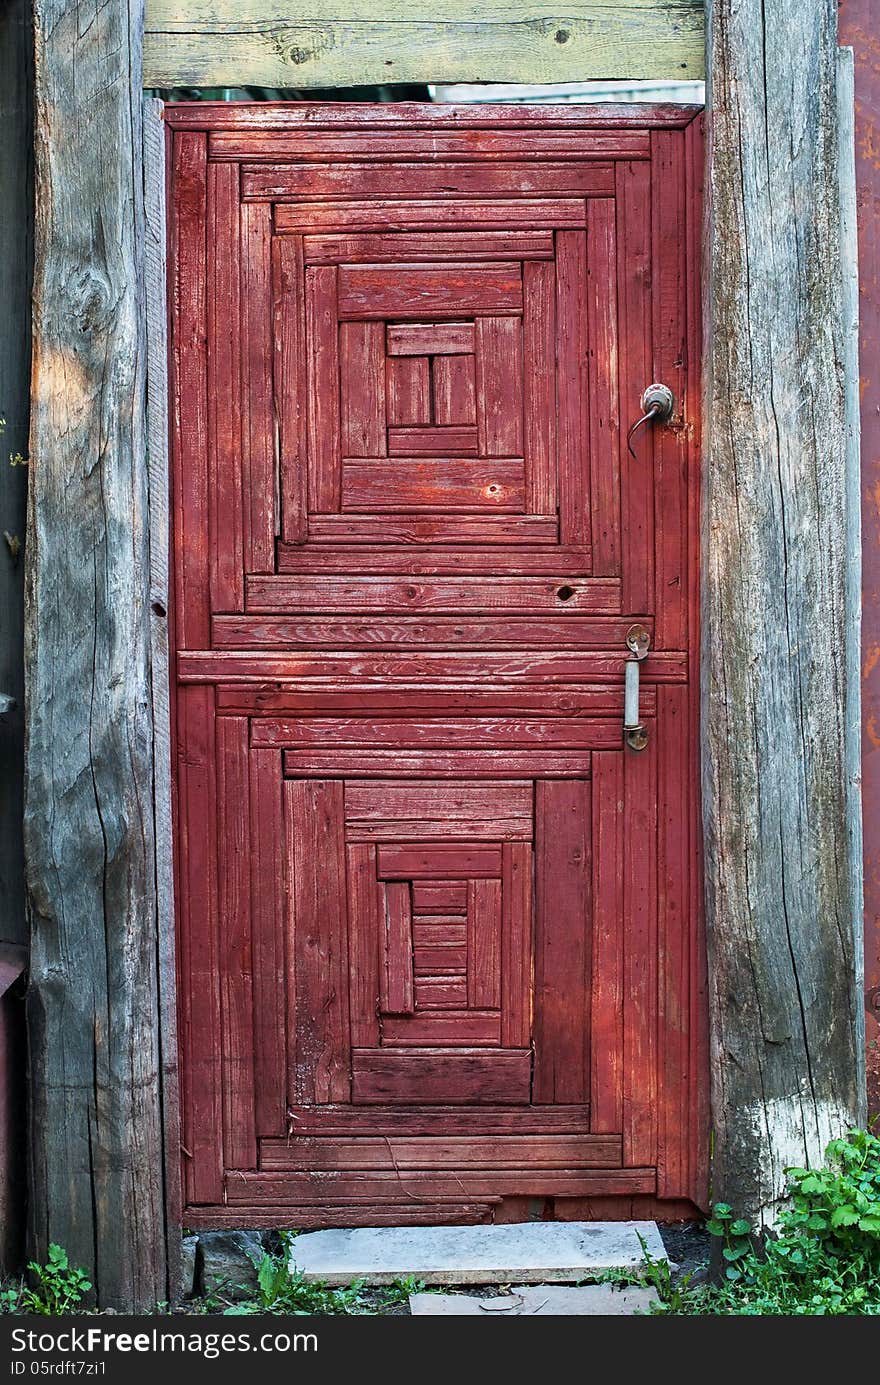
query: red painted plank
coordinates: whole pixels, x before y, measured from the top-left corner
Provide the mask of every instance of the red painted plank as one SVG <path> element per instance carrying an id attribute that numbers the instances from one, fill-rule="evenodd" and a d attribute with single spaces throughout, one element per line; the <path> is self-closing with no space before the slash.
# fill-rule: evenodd
<path id="1" fill-rule="evenodd" d="M 352 1101 L 356 1104 L 416 1103 L 420 1105 L 493 1103 L 505 1105 L 529 1103 L 531 1056 L 529 1049 L 488 1052 L 478 1049 L 449 1049 L 427 1048 L 404 1051 L 355 1049 L 352 1054 Z"/>
<path id="2" fill-rule="evenodd" d="M 686 640 L 688 594 L 687 571 L 687 433 L 675 426 L 683 419 L 683 402 L 687 388 L 686 239 L 680 232 L 685 220 L 684 134 L 677 132 L 652 132 L 651 193 L 652 328 L 653 344 L 652 379 L 665 382 L 674 393 L 675 409 L 672 426 L 662 426 L 654 430 L 656 501 L 654 507 L 657 641 L 663 647 L 683 647 Z"/>
<path id="3" fill-rule="evenodd" d="M 538 515 L 509 515 L 498 513 L 493 515 L 458 514 L 453 517 L 425 514 L 372 515 L 367 518 L 355 515 L 312 516 L 309 527 L 311 540 L 317 542 L 341 542 L 375 544 L 383 542 L 420 543 L 506 544 L 513 542 L 554 544 L 557 539 L 557 523 L 555 518 Z M 403 362 L 389 362 L 389 422 L 392 418 L 390 382 L 394 373 Z"/>
<path id="4" fill-rule="evenodd" d="M 293 1108 L 291 1112 L 294 1136 L 305 1135 L 348 1137 L 358 1134 L 377 1136 L 435 1136 L 439 1128 L 448 1136 L 473 1134 L 475 1114 L 471 1106 L 439 1106 L 411 1104 L 404 1108 L 394 1105 L 369 1107 L 345 1105 Z M 589 1109 L 585 1106 L 503 1106 L 484 1104 L 479 1113 L 480 1132 L 485 1135 L 568 1134 L 583 1134 L 588 1132 Z M 281 1158 L 290 1141 L 267 1141 L 261 1143 L 261 1150 L 271 1158 Z"/>
<path id="5" fill-rule="evenodd" d="M 394 753 L 395 774 L 419 777 L 443 776 L 455 779 L 465 775 L 503 779 L 520 778 L 525 774 L 578 778 L 588 777 L 590 772 L 590 751 L 548 751 L 534 750 L 522 753 L 508 750 L 461 750 L 455 751 L 401 750 Z M 324 778 L 329 774 L 348 776 L 355 774 L 382 778 L 388 771 L 388 748 L 381 750 L 288 750 L 284 752 L 285 775 Z"/>
<path id="6" fill-rule="evenodd" d="M 429 460 L 419 456 L 411 458 L 397 457 L 393 463 L 374 459 L 364 462 L 344 460 L 342 470 L 342 508 L 346 511 L 393 511 L 403 509 L 423 509 L 432 507 L 521 511 L 524 506 L 524 475 L 522 458 L 488 461 L 434 457 Z"/>
<path id="7" fill-rule="evenodd" d="M 360 545 L 353 555 L 349 545 L 310 544 L 306 546 L 279 545 L 277 571 L 282 574 L 347 573 L 355 558 L 358 574 L 481 575 L 556 575 L 561 569 L 578 578 L 591 574 L 591 553 L 589 548 L 547 546 L 542 549 L 494 545 L 487 549 L 464 546 L 455 547 L 435 545 L 418 548 L 401 544 Z"/>
<path id="8" fill-rule="evenodd" d="M 457 354 L 473 354 L 475 341 L 475 328 L 472 322 L 435 322 L 431 323 L 411 323 L 389 324 L 387 328 L 387 348 L 389 356 L 411 356 Z M 518 270 L 512 271 L 514 284 L 518 278 Z"/>
<path id="9" fill-rule="evenodd" d="M 278 752 L 251 748 L 248 755 L 250 783 L 250 825 L 251 916 L 255 1029 L 254 1052 L 256 1079 L 256 1129 L 259 1136 L 281 1135 L 286 1128 L 286 1088 L 287 1040 L 285 982 L 285 938 L 283 898 L 278 883 L 284 879 L 284 836 L 281 763 Z"/>
<path id="10" fill-rule="evenodd" d="M 657 1017 L 658 957 L 657 917 L 658 899 L 657 858 L 657 755 L 649 751 L 643 754 L 624 754 L 624 805 L 623 905 L 626 928 L 624 963 L 624 1054 L 622 1127 L 624 1139 L 624 1161 L 626 1165 L 654 1164 L 657 1156 Z"/>
<path id="11" fill-rule="evenodd" d="M 616 716 L 622 719 L 624 704 L 623 689 L 612 684 L 576 688 L 575 692 L 556 695 L 550 690 L 497 686 L 491 689 L 448 683 L 441 689 L 418 687 L 321 686 L 305 689 L 301 683 L 222 685 L 217 688 L 217 714 L 315 716 L 331 716 L 348 713 L 406 717 L 439 712 L 448 715 L 459 712 L 486 714 L 503 713 L 511 717 L 536 714 L 572 718 L 580 716 Z M 483 829 L 489 821 L 506 824 L 505 837 L 514 828 L 528 830 L 532 818 L 509 816 L 507 808 L 501 805 L 496 818 L 469 819 L 469 830 Z M 641 689 L 640 709 L 647 718 L 656 715 L 656 687 L 646 686 Z M 452 819 L 450 827 L 465 818 Z M 397 820 L 383 817 L 384 822 Z"/>
<path id="12" fill-rule="evenodd" d="M 309 386 L 306 322 L 305 276 L 301 237 L 277 238 L 274 243 L 276 299 L 275 376 L 275 395 L 279 410 L 280 449 L 281 535 L 290 544 L 303 543 L 308 533 L 308 479 L 309 457 L 308 424 Z"/>
<path id="13" fill-rule="evenodd" d="M 477 430 L 475 426 L 428 426 L 424 427 L 413 427 L 391 428 L 388 433 L 388 452 L 391 457 L 432 457 L 447 458 L 451 456 L 469 457 L 477 455 Z M 440 360 L 456 360 L 464 358 L 440 358 Z"/>
<path id="14" fill-rule="evenodd" d="M 342 782 L 329 781 L 293 781 L 285 784 L 289 879 L 288 887 L 292 908 L 292 949 L 290 985 L 294 993 L 295 1049 L 290 1098 L 302 1105 L 350 1099 L 350 1029 L 348 1009 L 347 957 L 348 953 Z"/>
<path id="15" fill-rule="evenodd" d="M 275 214 L 276 229 L 279 233 L 314 234 L 321 232 L 403 232 L 486 228 L 490 229 L 507 228 L 515 231 L 562 227 L 583 227 L 585 223 L 585 204 L 584 200 L 555 198 L 475 199 L 453 202 L 426 200 L 307 202 L 294 205 L 279 204 Z"/>
<path id="16" fill-rule="evenodd" d="M 422 973 L 416 976 L 415 985 L 415 1003 L 418 1011 L 435 1010 L 460 1010 L 468 1004 L 467 983 L 464 974 Z"/>
<path id="17" fill-rule="evenodd" d="M 502 980 L 502 1045 L 513 1048 L 528 1045 L 531 1035 L 532 925 L 533 856 L 530 844 L 518 843 L 504 843 L 502 850 L 502 951 L 501 958 Z"/>
<path id="18" fill-rule="evenodd" d="M 617 165 L 617 239 L 619 362 L 619 393 L 621 416 L 620 455 L 623 609 L 635 613 L 654 609 L 654 501 L 653 430 L 642 428 L 634 441 L 635 458 L 628 453 L 625 438 L 628 427 L 641 415 L 640 400 L 652 372 L 652 321 L 651 298 L 648 288 L 652 271 L 651 254 L 650 166 L 641 162 Z"/>
<path id="19" fill-rule="evenodd" d="M 420 198 L 429 194 L 443 198 L 521 194 L 533 196 L 544 194 L 594 197 L 614 194 L 614 168 L 612 162 L 504 163 L 443 161 L 439 164 L 358 162 L 337 163 L 261 164 L 242 168 L 242 195 L 247 200 L 261 200 L 279 203 L 332 198 L 360 199 L 402 197 Z"/>
<path id="20" fill-rule="evenodd" d="M 209 440 L 208 501 L 211 541 L 209 546 L 211 609 L 233 612 L 243 608 L 243 506 L 241 464 L 242 457 L 239 170 L 235 164 L 209 164 L 207 174 L 208 291 L 207 296 L 207 373 Z"/>
<path id="21" fill-rule="evenodd" d="M 430 914 L 465 913 L 467 906 L 467 887 L 465 882 L 447 880 L 435 882 L 413 882 L 413 906 L 416 914 Z"/>
<path id="22" fill-rule="evenodd" d="M 349 843 L 346 848 L 349 928 L 349 984 L 351 1039 L 353 1046 L 378 1046 L 379 1030 L 377 1012 L 379 1001 L 379 942 L 382 924 L 380 910 L 384 903 L 383 893 L 377 880 L 375 846 Z"/>
<path id="23" fill-rule="evenodd" d="M 501 876 L 502 849 L 500 845 L 481 844 L 472 846 L 462 842 L 425 845 L 418 843 L 397 846 L 383 845 L 378 848 L 378 875 L 380 879 L 426 880 L 431 879 L 472 879 L 476 877 Z"/>
<path id="24" fill-rule="evenodd" d="M 526 506 L 530 512 L 555 515 L 557 510 L 556 407 L 556 287 L 554 267 L 549 263 L 535 262 L 523 266 L 524 285 L 523 351 L 524 355 L 524 443 L 526 483 Z"/>
<path id="25" fill-rule="evenodd" d="M 342 1198 L 331 1204 L 312 1203 L 306 1206 L 283 1202 L 279 1205 L 199 1207 L 190 1205 L 185 1208 L 185 1224 L 194 1229 L 239 1229 L 243 1226 L 286 1229 L 293 1225 L 301 1229 L 325 1229 L 337 1227 L 355 1227 L 437 1225 L 477 1225 L 491 1222 L 493 1206 L 502 1199 L 485 1197 L 482 1201 L 469 1203 L 454 1202 L 414 1203 L 390 1199 L 378 1204 L 373 1198 L 360 1202 Z"/>
<path id="26" fill-rule="evenodd" d="M 365 1202 L 400 1197 L 401 1192 L 430 1199 L 505 1194 L 568 1197 L 622 1193 L 655 1192 L 655 1171 L 649 1168 L 597 1169 L 534 1169 L 517 1167 L 513 1169 L 480 1172 L 457 1168 L 441 1174 L 434 1170 L 409 1170 L 403 1178 L 398 1171 L 317 1171 L 313 1173 L 255 1173 L 234 1171 L 226 1181 L 226 1198 L 230 1205 L 324 1202 L 345 1196 L 359 1196 Z"/>
<path id="27" fill-rule="evenodd" d="M 515 685 L 533 683 L 616 683 L 623 681 L 624 656 L 600 651 L 550 653 L 525 649 L 485 650 L 476 662 L 467 651 L 452 651 L 447 655 L 417 649 L 401 654 L 392 650 L 337 652 L 316 651 L 279 653 L 256 648 L 214 652 L 192 652 L 180 655 L 180 677 L 183 682 L 263 681 L 274 678 L 317 679 L 316 688 L 337 689 L 352 678 L 402 685 L 431 681 L 494 686 L 498 680 Z M 650 683 L 684 682 L 687 674 L 687 655 L 676 653 L 651 655 Z M 555 712 L 566 711 L 566 691 L 560 687 L 553 689 Z"/>
<path id="28" fill-rule="evenodd" d="M 692 852 L 689 829 L 690 735 L 687 687 L 665 688 L 660 697 L 657 750 L 658 762 L 658 946 L 660 955 L 657 1066 L 658 1070 L 658 1195 L 679 1198 L 689 1194 L 688 1144 L 681 1136 L 689 1127 L 690 1052 L 689 1047 L 690 954 L 689 881 Z"/>
<path id="29" fill-rule="evenodd" d="M 421 719 L 410 717 L 387 718 L 367 717 L 262 718 L 254 723 L 252 741 L 254 745 L 296 748 L 328 748 L 333 751 L 359 747 L 375 747 L 473 750 L 477 753 L 507 746 L 514 750 L 565 748 L 570 749 L 604 749 L 620 744 L 621 732 L 617 721 L 603 719 L 535 718 L 529 720 L 495 717 L 431 717 Z M 385 770 L 395 767 L 391 760 Z"/>
<path id="30" fill-rule="evenodd" d="M 171 296 L 171 379 L 174 401 L 172 447 L 174 526 L 175 636 L 180 648 L 205 648 L 209 642 L 210 604 L 208 573 L 208 417 L 206 363 L 207 276 L 205 231 L 207 188 L 206 141 L 202 134 L 179 133 L 174 137 L 172 175 L 174 189 L 171 246 L 173 289 Z"/>
<path id="31" fill-rule="evenodd" d="M 340 317 L 375 318 L 383 320 L 389 316 L 418 317 L 433 313 L 472 313 L 522 309 L 522 287 L 521 272 L 518 265 L 457 266 L 449 264 L 409 267 L 396 265 L 362 266 L 341 266 L 338 272 L 338 309 Z"/>
<path id="32" fill-rule="evenodd" d="M 471 1009 L 450 1009 L 425 1011 L 421 1009 L 413 1016 L 384 1015 L 382 1021 L 382 1046 L 413 1049 L 428 1046 L 434 1047 L 467 1048 L 475 1046 L 498 1047 L 501 1041 L 501 1017 L 498 1011 L 479 1011 Z"/>
<path id="33" fill-rule="evenodd" d="M 468 833 L 488 816 L 532 821 L 532 785 L 526 782 L 501 785 L 494 783 L 473 783 L 452 785 L 428 781 L 415 785 L 409 782 L 390 779 L 379 783 L 349 782 L 345 790 L 345 810 L 347 823 L 359 820 L 419 820 L 431 817 L 448 817 L 468 826 Z"/>
<path id="34" fill-rule="evenodd" d="M 587 369 L 586 238 L 582 231 L 562 231 L 556 236 L 557 430 L 560 536 L 563 544 L 584 544 L 590 539 L 589 381 Z"/>
<path id="35" fill-rule="evenodd" d="M 225 718 L 217 723 L 217 811 L 219 850 L 219 957 L 221 1008 L 220 1051 L 222 1055 L 223 1105 L 223 1142 L 225 1167 L 257 1168 L 257 1152 L 255 1122 L 253 963 L 251 931 L 250 863 L 250 800 L 248 770 L 248 721 L 243 718 Z"/>
<path id="36" fill-rule="evenodd" d="M 187 1198 L 192 1201 L 219 1202 L 222 1196 L 223 1155 L 222 1058 L 220 980 L 217 904 L 217 799 L 215 733 L 213 694 L 210 688 L 189 688 L 178 691 L 176 710 L 177 757 L 176 772 L 180 861 L 178 899 L 181 974 L 184 982 L 180 1040 L 185 1054 L 183 1121 L 184 1168 Z"/>
<path id="37" fill-rule="evenodd" d="M 341 412 L 341 446 L 344 455 L 355 457 L 383 457 L 386 453 L 385 328 L 381 322 L 342 322 L 339 329 L 339 353 Z M 324 381 L 324 388 L 331 391 L 334 381 Z"/>
<path id="38" fill-rule="evenodd" d="M 271 211 L 268 207 L 248 205 L 240 209 L 242 349 L 242 457 L 244 516 L 244 561 L 247 572 L 270 572 L 274 570 L 274 545 L 276 530 L 273 371 L 273 296 Z"/>
<path id="39" fill-rule="evenodd" d="M 563 573 L 557 579 L 500 577 L 488 583 L 476 578 L 420 580 L 364 578 L 254 577 L 247 582 L 247 608 L 249 612 L 281 612 L 289 605 L 301 611 L 349 612 L 381 610 L 390 612 L 496 610 L 567 613 L 588 612 L 618 614 L 620 585 L 615 579 L 571 579 Z M 494 473 L 513 464 L 495 462 Z M 459 467 L 477 467 L 482 463 L 458 463 Z M 418 463 L 419 472 L 435 463 Z M 379 470 L 382 464 L 373 464 L 373 470 Z"/>
<path id="40" fill-rule="evenodd" d="M 369 648 L 384 644 L 393 647 L 410 646 L 410 658 L 420 649 L 436 648 L 449 650 L 448 679 L 467 678 L 474 662 L 463 661 L 455 651 L 496 646 L 528 646 L 533 656 L 543 647 L 584 652 L 565 655 L 562 666 L 568 665 L 571 681 L 589 681 L 590 658 L 595 659 L 596 681 L 618 681 L 622 692 L 625 637 L 631 622 L 614 617 L 582 616 L 559 618 L 507 615 L 502 625 L 493 616 L 412 616 L 361 618 L 357 616 L 278 616 L 216 617 L 213 623 L 213 641 L 216 651 L 253 649 L 258 668 L 261 648 Z M 653 651 L 642 675 L 643 683 L 685 676 L 684 656 Z M 291 652 L 287 668 L 275 658 L 265 666 L 265 677 L 318 677 L 323 668 Z M 508 677 L 508 669 L 524 670 L 514 656 L 505 661 L 503 655 L 483 653 L 477 666 L 477 674 L 490 667 L 499 678 Z M 442 665 L 429 662 L 410 665 L 413 679 L 444 677 Z M 223 654 L 209 655 L 222 678 L 224 667 L 233 682 L 239 675 L 237 661 L 222 664 Z M 201 656 L 184 654 L 184 677 L 197 666 Z M 549 710 L 577 709 L 577 703 L 553 700 Z M 554 664 L 543 664 L 535 680 L 553 677 Z M 496 661 L 486 666 L 484 657 Z M 399 676 L 391 662 L 392 676 Z M 332 677 L 333 663 L 326 670 Z"/>
<path id="41" fill-rule="evenodd" d="M 589 358 L 588 362 L 591 442 L 591 522 L 594 574 L 617 575 L 620 570 L 620 431 L 618 388 L 617 294 L 617 255 L 615 205 L 613 199 L 596 199 L 588 205 L 587 242 L 587 299 Z"/>
<path id="42" fill-rule="evenodd" d="M 454 1004 L 457 1009 L 468 1005 L 466 976 L 467 964 L 467 946 L 442 945 L 438 943 L 430 946 L 415 946 L 414 951 L 414 969 L 417 985 L 420 979 L 428 978 L 449 980 L 453 978 L 460 980 L 464 988 L 463 993 L 457 997 Z"/>
<path id="43" fill-rule="evenodd" d="M 384 1015 L 410 1015 L 414 1009 L 412 918 L 409 882 L 389 881 L 382 890 L 383 899 L 382 941 L 380 961 L 380 1006 Z M 382 850 L 380 849 L 378 874 L 382 874 Z"/>
<path id="44" fill-rule="evenodd" d="M 314 235 L 305 237 L 306 263 L 320 264 L 393 262 L 398 263 L 435 262 L 441 259 L 483 261 L 553 259 L 553 235 L 551 231 L 484 231 L 474 232 L 379 233 Z"/>
<path id="45" fill-rule="evenodd" d="M 480 455 L 487 457 L 510 457 L 522 453 L 523 426 L 522 413 L 523 403 L 522 324 L 519 318 L 479 316 L 476 323 L 476 400 Z M 526 508 L 522 502 L 517 508 Z"/>
<path id="46" fill-rule="evenodd" d="M 437 425 L 476 424 L 475 362 L 472 355 L 435 355 L 432 364 L 432 377 L 434 416 Z"/>
<path id="47" fill-rule="evenodd" d="M 316 122 L 305 131 L 273 130 L 233 133 L 215 127 L 211 134 L 211 158 L 274 163 L 281 161 L 360 162 L 369 154 L 389 163 L 422 159 L 429 163 L 457 160 L 573 160 L 606 160 L 610 158 L 647 158 L 650 151 L 646 129 L 588 130 L 517 129 L 496 131 L 484 127 L 477 136 L 471 130 L 436 130 L 433 119 L 429 130 L 419 131 L 417 115 L 407 130 L 330 132 L 326 118 L 321 111 Z M 209 124 L 229 120 L 231 113 L 220 112 Z M 686 124 L 686 117 L 679 111 L 677 120 L 663 123 Z M 468 119 L 467 124 L 489 126 L 485 118 L 480 122 Z M 438 107 L 431 107 L 431 117 L 439 117 Z M 501 110 L 492 111 L 495 125 Z M 191 128 L 199 123 L 190 117 Z"/>
<path id="48" fill-rule="evenodd" d="M 586 1103 L 589 1094 L 591 938 L 592 932 L 591 785 L 582 781 L 540 780 L 535 786 L 535 871 L 536 879 L 533 1101 L 540 1103 Z"/>
<path id="49" fill-rule="evenodd" d="M 337 272 L 335 268 L 321 267 L 306 269 L 306 299 L 309 426 L 309 508 L 318 513 L 339 511 L 341 480 L 339 418 L 339 392 L 335 386 L 339 370 L 337 288 Z"/>
<path id="50" fill-rule="evenodd" d="M 621 1166 L 621 1142 L 619 1136 L 599 1136 L 587 1134 L 552 1134 L 483 1136 L 477 1141 L 473 1136 L 433 1135 L 348 1138 L 302 1137 L 289 1145 L 274 1144 L 263 1148 L 262 1171 L 357 1170 L 437 1170 L 441 1175 L 453 1169 L 514 1169 L 519 1167 L 549 1169 L 612 1168 Z"/>
<path id="51" fill-rule="evenodd" d="M 430 362 L 426 356 L 418 357 L 403 356 L 386 359 L 387 420 L 389 425 L 428 425 L 431 420 L 431 399 Z M 319 532 L 313 524 L 312 531 L 314 536 Z M 377 534 L 374 541 L 380 541 Z"/>
<path id="52" fill-rule="evenodd" d="M 623 967 L 625 923 L 621 907 L 621 887 L 624 877 L 622 806 L 624 802 L 623 754 L 615 752 L 602 752 L 593 757 L 592 889 L 594 906 L 593 917 L 591 1007 L 591 1129 L 597 1132 L 612 1132 L 622 1129 L 623 1037 L 624 987 Z"/>
<path id="53" fill-rule="evenodd" d="M 427 128 L 435 139 L 465 131 L 464 143 L 469 149 L 485 137 L 467 131 L 501 131 L 508 140 L 517 132 L 540 128 L 542 135 L 563 130 L 578 148 L 606 150 L 605 158 L 619 149 L 613 141 L 622 138 L 621 150 L 646 156 L 645 131 L 650 127 L 687 125 L 692 108 L 660 104 L 620 105 L 616 104 L 586 105 L 556 104 L 498 106 L 449 104 L 436 106 L 421 101 L 378 105 L 342 103 L 196 103 L 176 103 L 166 109 L 165 116 L 170 125 L 215 130 L 221 149 L 225 139 L 278 140 L 281 131 L 294 135 L 319 131 L 356 131 L 362 136 L 370 131 L 388 141 Z M 435 146 L 429 144 L 426 151 L 430 157 Z"/>
<path id="54" fill-rule="evenodd" d="M 419 895 L 423 901 L 422 907 L 425 912 L 413 914 L 413 938 L 416 951 L 421 951 L 426 959 L 435 952 L 454 955 L 459 960 L 447 963 L 446 970 L 456 970 L 466 966 L 467 927 L 466 908 L 467 882 L 444 882 L 436 888 L 444 895 L 455 893 L 460 905 L 455 913 L 440 913 L 438 908 L 432 913 L 429 908 L 433 888 L 430 882 L 413 882 L 413 895 Z M 438 970 L 437 965 L 430 964 L 430 970 Z"/>
<path id="55" fill-rule="evenodd" d="M 500 879 L 469 879 L 468 884 L 467 944 L 467 1004 L 472 1008 L 498 1009 L 501 1003 L 501 962 L 502 894 Z"/>

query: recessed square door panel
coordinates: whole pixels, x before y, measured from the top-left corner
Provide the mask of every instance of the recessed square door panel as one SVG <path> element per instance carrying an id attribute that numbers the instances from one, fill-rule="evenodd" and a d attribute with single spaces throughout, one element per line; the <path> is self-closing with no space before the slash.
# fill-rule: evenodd
<path id="1" fill-rule="evenodd" d="M 189 1225 L 320 1226 L 634 1214 L 704 1201 L 704 1074 L 696 800 L 697 472 L 699 116 L 664 106 L 626 114 L 582 108 L 235 106 L 216 115 L 184 104 L 170 108 L 177 893 L 185 1219 Z M 645 387 L 660 379 L 674 392 L 672 420 L 625 441 Z M 624 730 L 624 680 L 639 649 L 639 735 Z"/>

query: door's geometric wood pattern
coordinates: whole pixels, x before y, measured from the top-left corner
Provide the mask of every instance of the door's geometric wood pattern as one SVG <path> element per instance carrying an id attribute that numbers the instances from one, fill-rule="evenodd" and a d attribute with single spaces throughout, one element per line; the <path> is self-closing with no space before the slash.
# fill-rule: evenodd
<path id="1" fill-rule="evenodd" d="M 699 126 L 689 111 L 522 110 L 345 107 L 172 107 L 172 321 L 177 823 L 186 1220 L 192 1225 L 315 1225 L 491 1219 L 502 1199 L 541 1199 L 541 1214 L 619 1215 L 703 1198 L 703 1049 L 695 796 Z M 625 633 L 636 618 L 652 636 L 640 697 L 650 745 L 640 756 L 623 748 Z M 642 435 L 632 459 L 622 439 L 650 379 L 668 382 L 678 402 L 671 427 Z"/>

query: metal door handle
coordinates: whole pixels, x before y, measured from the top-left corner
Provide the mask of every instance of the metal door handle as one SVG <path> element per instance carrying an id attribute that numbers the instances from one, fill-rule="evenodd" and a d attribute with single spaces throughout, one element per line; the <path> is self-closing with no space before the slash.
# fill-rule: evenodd
<path id="1" fill-rule="evenodd" d="M 640 405 L 643 414 L 631 427 L 627 435 L 627 446 L 631 456 L 636 456 L 631 443 L 632 438 L 639 427 L 653 420 L 665 423 L 671 419 L 674 411 L 674 395 L 667 385 L 657 382 L 648 386 L 641 397 Z"/>
<path id="2" fill-rule="evenodd" d="M 650 644 L 650 635 L 646 628 L 639 624 L 635 624 L 627 631 L 626 644 L 632 657 L 627 660 L 625 666 L 625 687 L 623 732 L 626 743 L 633 751 L 641 751 L 646 747 L 648 740 L 648 731 L 641 721 L 639 704 L 640 686 L 640 664 L 647 656 Z"/>

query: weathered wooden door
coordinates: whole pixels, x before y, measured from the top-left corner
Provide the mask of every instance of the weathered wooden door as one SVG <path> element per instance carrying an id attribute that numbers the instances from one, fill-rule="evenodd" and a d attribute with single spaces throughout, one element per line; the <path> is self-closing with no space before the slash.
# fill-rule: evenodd
<path id="1" fill-rule="evenodd" d="M 703 1087 L 695 770 L 698 119 L 678 109 L 197 106 L 170 107 L 177 830 L 185 1218 L 192 1225 L 308 1225 L 616 1214 L 701 1196 Z M 632 750 L 622 733 L 627 633 L 637 623 L 650 635 L 639 704 L 648 745 Z M 660 379 L 675 393 L 674 418 L 625 438 L 644 387 Z"/>

